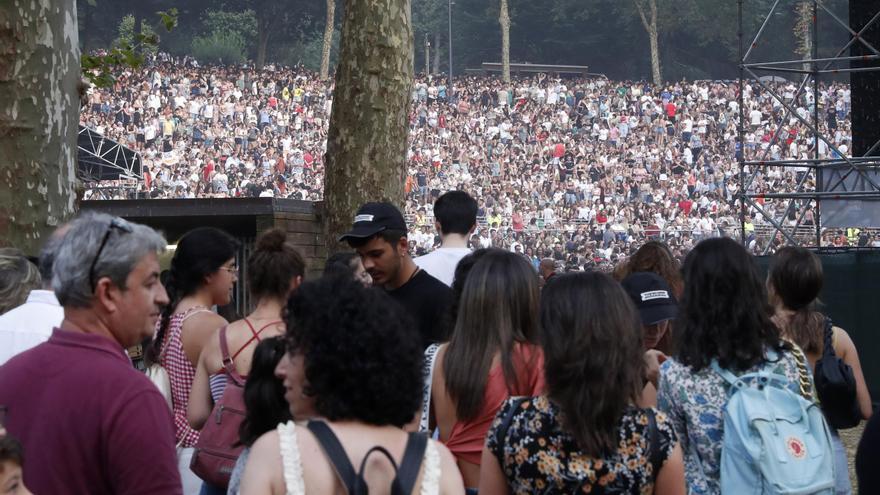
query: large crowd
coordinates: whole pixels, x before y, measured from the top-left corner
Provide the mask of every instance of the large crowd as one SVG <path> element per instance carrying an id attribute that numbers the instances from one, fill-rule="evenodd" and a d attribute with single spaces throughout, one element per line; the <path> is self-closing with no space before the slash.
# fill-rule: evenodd
<path id="1" fill-rule="evenodd" d="M 680 265 L 668 244 L 648 241 L 610 275 L 594 269 L 563 274 L 542 260 L 539 274 L 525 258 L 507 249 L 466 247 L 477 224 L 478 202 L 464 191 L 448 191 L 431 205 L 440 230 L 440 248 L 413 259 L 404 214 L 391 203 L 364 203 L 339 241 L 350 249 L 329 257 L 322 277 L 305 279 L 305 260 L 280 229 L 262 232 L 247 260 L 236 260 L 240 242 L 219 228 L 199 227 L 181 237 L 166 272 L 158 261 L 168 241 L 150 227 L 100 213 L 85 212 L 52 234 L 35 263 L 11 248 L 0 252 L 0 489 L 12 495 L 46 494 L 288 495 L 338 493 L 462 495 L 595 493 L 600 494 L 712 495 L 752 493 L 852 494 L 847 454 L 838 432 L 868 420 L 854 459 L 859 493 L 879 493 L 880 425 L 852 338 L 816 308 L 824 277 L 820 257 L 803 247 L 783 246 L 774 255 L 766 278 L 744 246 L 724 236 L 699 240 Z M 254 302 L 247 315 L 226 319 L 214 309 L 229 304 L 235 283 L 246 283 Z M 131 352 L 137 345 L 146 350 L 147 372 L 135 368 Z"/>
<path id="2" fill-rule="evenodd" d="M 648 238 L 663 239 L 680 256 L 701 239 L 714 236 L 740 236 L 741 226 L 736 197 L 739 185 L 737 126 L 741 109 L 748 125 L 743 151 L 747 159 L 802 159 L 814 157 L 813 136 L 798 117 L 810 122 L 815 104 L 819 106 L 820 127 L 833 146 L 819 141 L 819 158 L 847 155 L 851 146 L 849 86 L 836 83 L 822 85 L 815 103 L 812 91 L 797 92 L 794 83 L 769 82 L 797 113 L 780 122 L 786 109 L 757 82 L 745 84 L 744 109 L 739 108 L 738 83 L 717 81 L 676 82 L 657 88 L 648 83 L 591 78 L 562 79 L 542 74 L 504 84 L 498 77 L 465 76 L 454 80 L 454 92 L 443 78 L 418 77 L 413 85 L 405 208 L 416 253 L 436 246 L 430 203 L 447 190 L 464 189 L 478 199 L 480 224 L 472 244 L 513 249 L 517 245 L 541 258 L 561 248 L 566 258 L 577 257 L 611 262 Z M 323 158 L 333 94 L 332 84 L 303 69 L 271 65 L 259 71 L 246 67 L 200 67 L 196 62 L 162 56 L 143 69 L 121 73 L 112 88 L 90 90 L 88 107 L 81 113 L 81 123 L 141 153 L 144 178 L 124 188 L 125 182 L 88 184 L 85 199 L 129 198 L 135 190 L 150 198 L 275 197 L 321 200 L 324 171 Z M 750 188 L 751 193 L 794 191 L 803 169 L 772 167 L 760 171 Z M 782 240 L 765 217 L 752 208 L 744 224 L 751 251 L 776 250 Z M 814 238 L 814 213 L 809 205 L 789 210 L 785 201 L 757 198 L 769 215 L 786 226 L 803 217 L 804 238 Z M 824 245 L 865 245 L 878 242 L 867 229 L 849 232 L 829 229 L 822 234 Z M 805 185 L 808 191 L 816 186 L 811 178 Z"/>

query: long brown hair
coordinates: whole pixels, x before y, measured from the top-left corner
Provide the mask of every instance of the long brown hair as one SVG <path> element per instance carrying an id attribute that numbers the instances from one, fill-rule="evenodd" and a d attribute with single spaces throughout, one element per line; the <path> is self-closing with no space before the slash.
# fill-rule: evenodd
<path id="1" fill-rule="evenodd" d="M 825 318 L 820 312 L 816 311 L 817 299 L 823 285 L 823 271 L 821 261 L 813 252 L 801 247 L 788 246 L 780 249 L 771 261 L 768 278 L 769 287 L 785 308 L 795 312 L 786 322 L 781 317 L 774 318 L 784 335 L 793 341 L 807 353 L 819 353 L 822 349 L 824 322 Z"/>
<path id="2" fill-rule="evenodd" d="M 677 299 L 681 299 L 683 292 L 683 285 L 679 263 L 675 258 L 667 245 L 658 241 L 649 241 L 640 247 L 627 262 L 620 271 L 615 273 L 615 277 L 619 282 L 632 273 L 643 272 L 652 272 L 661 276 L 669 285 Z"/>
<path id="3" fill-rule="evenodd" d="M 545 357 L 545 374 L 548 398 L 561 409 L 563 426 L 575 439 L 580 449 L 587 455 L 598 456 L 615 448 L 617 444 L 619 422 L 626 408 L 637 401 L 643 385 L 644 368 L 640 319 L 634 305 L 621 286 L 608 275 L 593 272 L 560 275 L 547 284 L 542 295 L 540 316 L 542 341 Z"/>
<path id="4" fill-rule="evenodd" d="M 494 357 L 500 353 L 501 367 L 509 390 L 513 393 L 518 389 L 517 376 L 513 361 L 515 343 L 535 342 L 537 338 L 539 297 L 537 275 L 525 258 L 499 249 L 491 249 L 474 265 L 466 280 L 461 298 L 455 326 L 444 359 L 444 374 L 447 390 L 456 407 L 456 414 L 459 420 L 469 420 L 476 417 L 483 403 L 485 390 Z"/>

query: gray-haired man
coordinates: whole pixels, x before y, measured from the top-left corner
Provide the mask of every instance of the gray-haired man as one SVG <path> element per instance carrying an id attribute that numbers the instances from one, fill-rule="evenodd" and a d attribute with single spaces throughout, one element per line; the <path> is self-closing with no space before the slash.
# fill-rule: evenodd
<path id="1" fill-rule="evenodd" d="M 0 405 L 7 408 L 5 423 L 8 433 L 21 441 L 27 456 L 23 476 L 34 493 L 105 494 L 182 494 L 176 461 L 173 422 L 163 396 L 144 375 L 134 370 L 124 350 L 151 335 L 162 305 L 169 300 L 159 280 L 158 254 L 164 250 L 166 241 L 151 228 L 101 214 L 90 214 L 73 221 L 56 253 L 53 274 L 53 289 L 64 310 L 64 319 L 48 341 L 14 357 L 0 368 Z"/>

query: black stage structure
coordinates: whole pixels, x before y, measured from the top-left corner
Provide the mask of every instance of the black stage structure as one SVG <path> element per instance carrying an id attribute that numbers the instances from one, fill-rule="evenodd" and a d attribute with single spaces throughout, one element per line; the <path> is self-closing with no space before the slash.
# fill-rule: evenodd
<path id="1" fill-rule="evenodd" d="M 845 14 L 833 11 L 826 0 L 806 0 L 812 10 L 811 29 L 811 56 L 805 59 L 754 61 L 753 56 L 773 20 L 793 16 L 790 2 L 774 1 L 754 36 L 745 38 L 743 10 L 757 4 L 752 0 L 738 0 L 739 71 L 739 125 L 738 130 L 739 200 L 742 241 L 746 241 L 744 230 L 747 214 L 762 216 L 772 227 L 773 237 L 781 236 L 782 244 L 798 245 L 815 249 L 822 261 L 825 275 L 821 310 L 850 333 L 858 348 L 864 373 L 874 399 L 880 398 L 880 361 L 872 357 L 880 351 L 880 335 L 875 330 L 876 323 L 875 302 L 880 291 L 880 249 L 832 248 L 821 245 L 825 229 L 880 228 L 880 3 L 875 0 L 849 0 L 848 23 Z M 766 151 L 747 161 L 745 154 L 746 124 L 743 87 L 747 83 L 755 84 L 782 104 L 784 112 L 776 122 L 778 129 L 769 144 L 779 142 L 785 121 L 796 119 L 809 130 L 813 146 L 812 158 L 800 160 L 771 160 Z M 820 129 L 819 88 L 823 77 L 827 80 L 842 75 L 849 75 L 852 94 L 852 149 L 842 153 Z M 755 178 L 769 167 L 800 170 L 795 189 L 760 193 L 754 187 Z M 810 115 L 804 118 L 783 97 L 768 76 L 790 77 L 797 88 L 793 103 L 806 91 L 812 92 L 814 104 Z M 849 35 L 844 46 L 834 46 L 833 56 L 819 56 L 818 28 L 820 23 L 837 27 Z M 759 200 L 785 201 L 785 213 L 780 221 Z M 768 255 L 773 244 L 767 241 L 763 256 L 758 258 L 759 265 L 766 271 L 772 258 Z M 820 140 L 834 153 L 836 158 L 819 158 Z M 815 212 L 813 225 L 804 224 L 807 207 Z M 793 213 L 796 221 L 787 222 Z"/>
<path id="2" fill-rule="evenodd" d="M 111 199 L 113 194 L 121 192 L 127 196 L 137 191 L 139 181 L 143 180 L 141 156 L 137 152 L 113 140 L 108 138 L 88 127 L 80 125 L 78 133 L 77 148 L 77 178 L 90 190 L 96 195 L 91 199 Z"/>

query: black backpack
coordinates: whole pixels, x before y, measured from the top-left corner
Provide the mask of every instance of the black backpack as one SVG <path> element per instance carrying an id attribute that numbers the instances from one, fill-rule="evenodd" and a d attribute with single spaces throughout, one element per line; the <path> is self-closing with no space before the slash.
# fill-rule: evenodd
<path id="1" fill-rule="evenodd" d="M 419 474 L 428 439 L 425 434 L 415 433 L 410 433 L 400 466 L 396 464 L 393 457 L 384 447 L 378 446 L 373 447 L 366 453 L 356 473 L 344 449 L 336 436 L 325 422 L 319 421 L 309 421 L 308 428 L 318 441 L 328 458 L 331 462 L 337 475 L 344 485 L 349 495 L 367 495 L 369 490 L 363 475 L 367 461 L 372 453 L 378 451 L 388 459 L 396 471 L 396 476 L 392 482 L 391 495 L 410 495 L 412 491 Z"/>
<path id="2" fill-rule="evenodd" d="M 856 383 L 852 368 L 836 356 L 832 342 L 832 322 L 830 318 L 826 318 L 824 333 L 823 355 L 816 363 L 814 373 L 814 381 L 821 408 L 829 425 L 837 429 L 845 429 L 857 426 L 862 418 L 856 398 Z"/>

